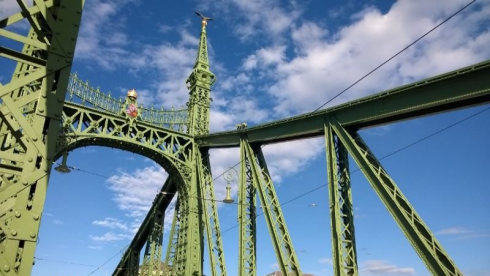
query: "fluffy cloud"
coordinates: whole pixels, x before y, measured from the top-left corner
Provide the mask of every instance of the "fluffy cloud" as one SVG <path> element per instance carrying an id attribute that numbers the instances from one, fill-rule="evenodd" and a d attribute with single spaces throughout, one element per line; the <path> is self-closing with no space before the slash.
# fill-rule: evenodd
<path id="1" fill-rule="evenodd" d="M 95 225 L 99 226 L 113 229 L 117 229 L 125 231 L 128 230 L 128 226 L 124 223 L 121 221 L 117 219 L 108 217 L 109 218 L 107 218 L 103 220 L 97 220 L 92 222 L 93 225 Z"/>
<path id="2" fill-rule="evenodd" d="M 465 3 L 459 0 L 447 1 L 442 6 L 433 1 L 429 6 L 420 5 L 419 1 L 400 0 L 394 4 L 388 12 L 384 14 L 375 8 L 369 7 L 353 16 L 353 23 L 340 28 L 338 32 L 328 35 L 328 30 L 313 22 L 306 22 L 293 29 L 291 37 L 297 54 L 286 60 L 279 61 L 274 71 L 268 75 L 276 77 L 266 91 L 277 101 L 274 110 L 284 116 L 313 110 L 406 46 L 436 25 Z M 458 15 L 410 49 L 363 81 L 353 89 L 332 102 L 331 105 L 354 99 L 382 90 L 480 61 L 490 57 L 490 51 L 484 46 L 490 42 L 490 31 L 479 28 L 490 15 L 490 4 L 478 3 L 479 7 Z M 257 54 L 269 48 L 265 47 L 245 59 L 243 67 L 247 69 L 270 70 L 269 66 L 256 62 Z"/>
<path id="3" fill-rule="evenodd" d="M 126 234 L 116 234 L 112 232 L 108 232 L 100 236 L 91 236 L 93 235 L 88 236 L 93 240 L 91 241 L 100 242 L 111 242 L 124 240 L 133 238 L 131 237 L 133 236 Z"/>
<path id="4" fill-rule="evenodd" d="M 361 267 L 360 272 L 366 275 L 415 275 L 415 269 L 410 267 L 402 268 L 382 260 L 369 260 L 362 263 Z"/>

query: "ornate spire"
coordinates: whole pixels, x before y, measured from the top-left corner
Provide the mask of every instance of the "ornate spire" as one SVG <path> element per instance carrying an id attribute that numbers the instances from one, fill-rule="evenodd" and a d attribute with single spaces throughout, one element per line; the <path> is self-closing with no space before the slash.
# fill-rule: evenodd
<path id="1" fill-rule="evenodd" d="M 214 20 L 212 18 L 206 17 L 201 14 L 198 12 L 195 13 L 202 19 L 201 24 L 202 25 L 199 44 L 198 52 L 194 68 L 198 67 L 200 63 L 206 67 L 206 69 L 209 69 L 209 64 L 207 48 L 206 25 L 207 27 L 208 21 Z"/>
<path id="2" fill-rule="evenodd" d="M 190 91 L 190 99 L 188 105 L 190 123 L 188 127 L 188 133 L 195 135 L 209 134 L 209 112 L 211 99 L 210 92 L 211 87 L 216 79 L 214 74 L 210 71 L 207 48 L 206 28 L 208 21 L 212 20 L 212 18 L 206 17 L 197 12 L 195 13 L 202 18 L 201 25 L 202 25 L 198 51 L 195 64 L 193 70 L 186 83 L 188 88 Z"/>

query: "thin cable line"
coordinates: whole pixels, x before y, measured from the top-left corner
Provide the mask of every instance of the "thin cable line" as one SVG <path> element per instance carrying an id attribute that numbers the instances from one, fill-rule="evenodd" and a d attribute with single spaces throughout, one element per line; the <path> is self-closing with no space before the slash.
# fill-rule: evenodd
<path id="1" fill-rule="evenodd" d="M 314 110 L 306 114 L 304 118 L 307 118 L 344 93 L 369 76 L 383 66 L 408 49 L 415 44 L 447 22 L 455 16 L 464 10 L 477 0 L 473 0 L 434 27 L 428 31 L 404 48 L 376 67 L 343 90 Z M 261 146 L 262 149 L 276 140 L 289 130 L 291 129 L 291 125 L 290 127 L 286 129 L 278 135 L 272 139 L 269 143 Z M 244 158 L 237 163 L 223 172 L 212 180 L 213 182 L 231 169 L 236 167 L 244 161 Z"/>
<path id="2" fill-rule="evenodd" d="M 447 18 L 430 30 L 410 44 L 375 68 L 352 84 L 340 92 L 313 111 L 306 115 L 306 117 L 310 116 L 317 111 L 341 95 L 373 73 L 393 59 L 400 54 L 412 46 L 445 23 L 455 16 L 461 12 L 477 0 L 473 0 L 464 6 L 459 10 Z M 378 160 L 382 160 L 391 156 L 423 141 L 454 126 L 475 116 L 489 109 L 490 107 L 482 111 L 441 130 L 426 137 L 392 153 Z M 324 184 L 315 188 L 292 199 L 285 202 L 280 205 L 281 207 L 292 202 L 317 190 L 328 185 L 329 184 Z M 213 178 L 211 182 L 213 182 L 230 170 L 240 164 L 245 160 L 243 159 L 238 162 L 238 163 L 224 171 L 219 175 L 217 177 Z M 120 251 L 106 262 L 87 276 L 89 276 L 99 269 L 111 260 L 121 252 Z M 238 224 L 224 231 L 221 231 L 221 235 L 239 226 Z M 92 173 L 81 169 L 77 169 L 77 170 L 99 176 L 106 177 L 108 176 L 103 176 L 96 173 Z M 284 134 L 284 133 L 291 128 L 291 127 L 272 139 L 271 141 L 275 140 Z M 359 168 L 358 170 L 352 172 L 351 174 L 361 170 L 363 168 Z M 256 214 L 255 218 L 263 214 L 261 213 L 257 215 Z M 262 145 L 261 148 L 263 148 L 267 145 Z"/>
<path id="3" fill-rule="evenodd" d="M 484 109 L 451 124 L 437 131 L 415 141 L 380 158 L 377 160 L 380 161 L 386 159 L 394 155 L 410 148 L 426 140 L 452 128 L 464 122 L 481 114 L 486 111 L 490 110 L 490 106 Z M 316 187 L 289 200 L 280 204 L 280 208 L 281 207 L 299 199 L 320 189 L 328 185 L 328 183 Z M 223 234 L 239 226 L 239 223 L 221 232 Z M 364 167 L 360 167 L 357 169 L 352 171 L 350 174 L 351 175 L 360 171 L 364 169 Z M 264 214 L 264 212 L 262 212 L 258 214 L 252 219 L 254 219 Z M 242 217 L 238 217 L 239 220 Z M 249 219 L 247 222 L 251 221 Z"/>
<path id="4" fill-rule="evenodd" d="M 35 260 L 45 261 L 52 262 L 62 263 L 66 264 L 82 266 L 89 267 L 96 267 L 98 266 L 85 264 L 81 263 L 71 262 L 59 260 L 48 259 L 44 258 L 34 257 Z"/>
<path id="5" fill-rule="evenodd" d="M 104 266 L 117 256 L 117 255 L 122 254 L 124 253 L 122 252 L 124 249 L 129 247 L 129 245 L 128 245 L 124 247 L 115 254 L 109 259 L 105 262 L 100 265 L 94 270 L 87 275 L 88 276 L 92 275 L 94 273 Z"/>

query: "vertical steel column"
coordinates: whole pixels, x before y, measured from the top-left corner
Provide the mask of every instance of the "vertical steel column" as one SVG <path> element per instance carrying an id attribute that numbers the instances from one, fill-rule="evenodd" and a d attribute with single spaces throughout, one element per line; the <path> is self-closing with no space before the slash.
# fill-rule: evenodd
<path id="1" fill-rule="evenodd" d="M 246 138 L 242 137 L 240 141 L 240 157 L 241 163 L 239 184 L 238 193 L 238 210 L 239 232 L 239 276 L 256 276 L 256 193 L 257 193 L 250 164 L 250 158 L 246 153 Z"/>
<path id="2" fill-rule="evenodd" d="M 224 253 L 219 222 L 214 190 L 213 178 L 212 178 L 208 151 L 206 150 L 200 151 L 196 146 L 195 150 L 199 162 L 196 164 L 199 175 L 200 181 L 199 181 L 201 205 L 203 206 L 203 218 L 207 236 L 207 243 L 209 251 L 211 270 L 212 276 L 226 276 L 226 271 Z"/>
<path id="3" fill-rule="evenodd" d="M 328 183 L 332 237 L 332 249 L 334 273 L 335 276 L 353 276 L 358 275 L 357 260 L 355 241 L 354 222 L 348 161 L 348 153 L 343 145 L 335 135 L 330 124 L 325 126 L 325 138 L 327 161 Z"/>
<path id="4" fill-rule="evenodd" d="M 179 213 L 179 217 L 178 219 L 179 223 L 178 234 L 177 249 L 175 259 L 175 266 L 173 269 L 173 273 L 176 275 L 184 275 L 185 266 L 186 262 L 186 249 L 187 239 L 188 219 L 187 200 L 185 197 L 183 192 L 179 192 L 178 203 Z"/>
<path id="5" fill-rule="evenodd" d="M 140 275 L 150 276 L 151 275 L 159 275 L 162 271 L 161 263 L 162 253 L 163 231 L 164 218 L 162 210 L 156 210 L 153 214 L 152 227 L 148 236 L 143 263 L 141 267 L 141 271 Z"/>
<path id="6" fill-rule="evenodd" d="M 247 156 L 250 158 L 250 164 L 254 182 L 258 188 L 259 196 L 273 244 L 278 262 L 283 275 L 293 275 L 298 276 L 302 275 L 297 257 L 292 244 L 277 196 L 263 155 L 260 146 L 252 149 L 247 140 L 243 141 Z"/>
<path id="7" fill-rule="evenodd" d="M 83 0 L 70 0 L 48 1 L 34 0 L 33 7 L 27 7 L 24 1 L 17 1 L 22 11 L 3 20 L 0 29 L 0 37 L 24 44 L 22 51 L 15 50 L 0 46 L 0 58 L 6 58 L 18 62 L 9 84 L 0 85 L 1 102 L 0 107 L 0 157 L 2 161 L 0 166 L 0 265 L 3 275 L 30 275 L 32 267 L 51 166 L 56 153 L 55 149 L 65 95 L 73 58 L 84 2 Z M 15 33 L 13 28 L 7 28 L 24 19 L 28 21 L 31 28 L 27 36 Z"/>
<path id="8" fill-rule="evenodd" d="M 174 214 L 171 229 L 168 240 L 168 245 L 166 253 L 165 260 L 166 275 L 169 276 L 175 270 L 178 241 L 179 227 L 180 224 L 179 219 L 179 200 L 177 199 L 174 211 Z"/>
<path id="9" fill-rule="evenodd" d="M 333 129 L 354 159 L 383 203 L 395 220 L 417 253 L 424 262 L 430 272 L 434 275 L 459 276 L 463 275 L 426 225 L 392 179 L 388 175 L 380 163 L 364 142 L 358 133 L 349 134 L 337 121 L 331 121 Z"/>

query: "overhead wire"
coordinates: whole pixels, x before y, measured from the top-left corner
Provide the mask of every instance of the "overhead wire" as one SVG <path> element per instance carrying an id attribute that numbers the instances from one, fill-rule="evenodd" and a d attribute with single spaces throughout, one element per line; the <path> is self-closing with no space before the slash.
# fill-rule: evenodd
<path id="1" fill-rule="evenodd" d="M 458 125 L 485 112 L 490 110 L 490 105 L 489 107 L 470 115 L 447 126 L 441 129 L 415 141 L 392 152 L 377 159 L 380 161 L 388 158 L 394 155 L 414 146 L 428 139 L 437 135 Z M 280 208 L 281 207 L 299 199 L 320 189 L 329 185 L 326 183 L 309 190 L 299 195 L 280 204 Z M 221 232 L 223 234 L 239 226 L 239 223 Z M 360 167 L 350 173 L 350 175 L 354 174 L 364 169 L 364 167 Z M 253 219 L 254 219 L 264 214 L 263 212 L 256 215 Z M 250 222 L 250 218 L 247 222 Z"/>
<path id="2" fill-rule="evenodd" d="M 320 106 L 311 112 L 307 113 L 306 117 L 310 116 L 314 113 L 322 108 L 353 87 L 370 75 L 418 42 L 468 7 L 477 0 L 473 0 L 448 17 L 444 20 L 401 50 L 363 76 L 328 100 Z M 490 107 L 483 110 L 461 120 L 428 136 L 418 140 L 383 157 L 377 160 L 382 160 L 413 146 L 459 124 L 484 112 L 490 109 Z M 281 207 L 288 204 L 317 190 L 328 185 L 329 184 L 324 184 L 295 197 L 279 205 L 282 206 Z M 239 165 L 245 160 L 243 159 L 237 163 L 212 179 L 211 182 L 213 182 L 222 176 L 227 172 Z M 106 178 L 110 177 L 78 168 L 70 167 L 79 171 L 97 176 Z M 119 254 L 123 250 L 120 250 L 117 254 L 112 257 L 87 276 L 89 276 L 99 269 Z M 271 142 L 276 140 L 287 132 L 292 127 L 290 127 L 272 139 Z M 221 232 L 223 234 L 239 226 L 238 224 Z M 352 174 L 362 170 L 362 167 L 350 173 Z M 263 148 L 269 144 L 265 144 L 260 147 Z M 261 213 L 254 217 L 256 218 L 264 213 Z"/>

